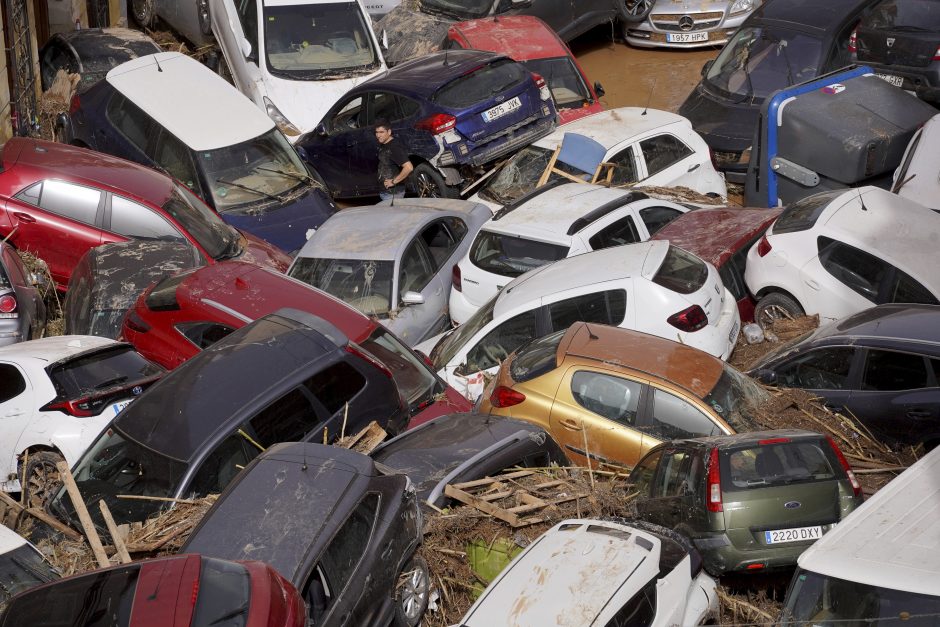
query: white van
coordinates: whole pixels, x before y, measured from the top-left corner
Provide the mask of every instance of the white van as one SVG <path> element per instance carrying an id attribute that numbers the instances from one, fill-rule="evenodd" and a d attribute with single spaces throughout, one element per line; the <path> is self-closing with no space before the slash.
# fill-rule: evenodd
<path id="1" fill-rule="evenodd" d="M 212 29 L 222 50 L 225 62 L 219 73 L 227 67 L 234 85 L 272 118 L 280 130 L 293 142 L 302 134 L 314 128 L 336 101 L 354 86 L 387 69 L 371 20 L 360 0 L 210 0 Z"/>
<path id="2" fill-rule="evenodd" d="M 940 528 L 936 525 L 940 514 L 940 448 L 936 448 L 879 491 L 801 555 L 787 595 L 780 625 L 802 625 L 844 627 L 876 625 L 902 625 L 906 627 L 926 627 L 940 624 Z"/>

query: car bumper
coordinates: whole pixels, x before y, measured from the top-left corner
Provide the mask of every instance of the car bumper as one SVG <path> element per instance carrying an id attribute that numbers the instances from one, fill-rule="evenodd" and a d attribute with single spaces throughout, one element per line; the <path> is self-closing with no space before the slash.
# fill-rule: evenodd
<path id="1" fill-rule="evenodd" d="M 465 156 L 460 154 L 459 146 L 469 144 L 469 142 L 461 142 L 447 146 L 438 160 L 440 166 L 458 165 L 482 166 L 532 143 L 549 134 L 555 129 L 557 122 L 557 115 L 552 111 L 550 115 L 528 120 L 515 127 L 508 129 L 496 138 L 484 144 L 472 147 Z"/>
<path id="2" fill-rule="evenodd" d="M 449 313 L 453 322 L 458 325 L 465 323 L 482 305 L 473 304 L 463 293 L 452 288 L 449 299 Z"/>
<path id="3" fill-rule="evenodd" d="M 639 47 L 690 48 L 710 47 L 724 44 L 750 13 L 743 13 L 728 17 L 722 11 L 696 12 L 678 12 L 662 13 L 655 10 L 646 21 L 625 28 L 625 38 L 629 44 Z M 687 24 L 687 18 L 691 18 L 692 22 Z"/>
<path id="4" fill-rule="evenodd" d="M 727 535 L 723 533 L 717 535 L 693 539 L 693 543 L 702 555 L 705 570 L 713 576 L 718 576 L 731 572 L 764 572 L 777 569 L 792 568 L 796 563 L 798 558 L 812 543 L 797 543 L 777 547 L 769 546 L 751 550 L 742 550 L 732 544 Z"/>
<path id="5" fill-rule="evenodd" d="M 690 333 L 682 332 L 680 336 L 683 343 L 702 350 L 723 360 L 727 360 L 736 343 L 737 337 L 741 326 L 737 303 L 726 287 L 724 299 L 717 323 Z"/>

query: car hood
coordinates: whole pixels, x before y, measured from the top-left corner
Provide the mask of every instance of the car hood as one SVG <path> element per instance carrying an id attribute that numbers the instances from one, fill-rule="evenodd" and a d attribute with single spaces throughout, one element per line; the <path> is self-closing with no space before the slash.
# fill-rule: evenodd
<path id="1" fill-rule="evenodd" d="M 280 207 L 259 214 L 241 213 L 222 213 L 225 222 L 242 231 L 246 231 L 272 244 L 283 251 L 290 252 L 299 250 L 308 239 L 308 231 L 317 229 L 337 210 L 335 205 L 326 194 L 318 188 L 311 187 L 300 196 Z"/>
<path id="2" fill-rule="evenodd" d="M 384 30 L 387 36 L 389 45 L 384 54 L 387 64 L 392 66 L 407 60 L 421 56 L 440 49 L 454 20 L 411 10 L 400 4 L 380 20 L 374 29 L 380 39 Z"/>
<path id="3" fill-rule="evenodd" d="M 724 151 L 741 151 L 751 145 L 758 122 L 761 104 L 750 105 L 749 101 L 739 104 L 707 94 L 700 82 L 679 109 L 678 113 L 690 120 L 695 131 L 699 133 L 711 148 Z"/>
<path id="4" fill-rule="evenodd" d="M 292 259 L 280 249 L 272 244 L 249 233 L 242 232 L 241 235 L 245 237 L 246 241 L 243 251 L 238 257 L 238 260 L 256 265 L 273 269 L 278 272 L 286 272 Z"/>

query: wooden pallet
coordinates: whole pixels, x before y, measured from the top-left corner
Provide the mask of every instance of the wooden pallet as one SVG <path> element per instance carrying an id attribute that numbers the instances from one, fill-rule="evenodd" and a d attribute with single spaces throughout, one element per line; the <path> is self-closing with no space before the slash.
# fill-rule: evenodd
<path id="1" fill-rule="evenodd" d="M 542 473 L 542 476 L 549 480 L 524 486 L 515 480 L 530 477 L 541 474 L 533 470 L 522 470 L 495 477 L 489 477 L 457 484 L 448 484 L 443 491 L 445 495 L 509 524 L 512 528 L 535 524 L 549 519 L 544 510 L 558 504 L 589 496 L 583 492 L 574 493 L 573 486 L 563 479 L 550 479 Z M 568 486 L 564 496 L 552 498 L 548 492 L 559 493 L 558 488 Z"/>

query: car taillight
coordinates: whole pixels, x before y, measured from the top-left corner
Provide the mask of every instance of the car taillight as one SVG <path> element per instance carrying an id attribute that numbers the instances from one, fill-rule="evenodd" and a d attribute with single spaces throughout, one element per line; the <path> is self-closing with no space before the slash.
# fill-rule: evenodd
<path id="1" fill-rule="evenodd" d="M 938 46 L 938 48 L 935 52 L 933 59 L 935 61 L 936 61 L 940 60 L 940 46 Z"/>
<path id="2" fill-rule="evenodd" d="M 371 363 L 390 379 L 393 379 L 393 375 L 390 369 L 386 365 L 358 346 L 352 343 L 348 343 L 345 348 L 346 352 L 357 356 L 366 361 Z"/>
<path id="3" fill-rule="evenodd" d="M 544 78 L 538 73 L 532 72 L 531 75 L 536 84 L 536 86 L 540 89 L 546 86 L 546 82 Z"/>
<path id="4" fill-rule="evenodd" d="M 493 391 L 490 397 L 490 402 L 494 407 L 501 408 L 510 407 L 524 402 L 526 398 L 522 393 L 505 386 L 497 386 Z"/>
<path id="5" fill-rule="evenodd" d="M 761 257 L 765 256 L 773 249 L 767 238 L 765 234 L 759 241 L 757 247 L 757 254 Z"/>
<path id="6" fill-rule="evenodd" d="M 759 440 L 757 444 L 761 446 L 768 445 L 786 443 L 792 442 L 789 438 L 771 438 L 769 439 Z"/>
<path id="7" fill-rule="evenodd" d="M 720 481 L 719 458 L 719 452 L 717 448 L 712 448 L 710 455 L 707 479 L 707 508 L 709 512 L 723 512 L 722 495 Z"/>
<path id="8" fill-rule="evenodd" d="M 459 292 L 462 291 L 462 275 L 459 266 L 455 264 L 452 269 L 452 280 L 453 288 Z"/>
<path id="9" fill-rule="evenodd" d="M 414 128 L 420 130 L 425 130 L 435 135 L 443 133 L 453 128 L 456 123 L 456 118 L 450 114 L 438 113 L 415 123 Z"/>
<path id="10" fill-rule="evenodd" d="M 674 314 L 666 319 L 669 324 L 683 331 L 689 332 L 693 332 L 703 328 L 707 325 L 708 321 L 707 317 L 703 309 L 698 305 L 693 305 L 688 308 Z"/>
<path id="11" fill-rule="evenodd" d="M 69 110 L 68 110 L 70 115 L 76 113 L 79 109 L 81 105 L 79 95 L 75 94 L 70 101 Z"/>
<path id="12" fill-rule="evenodd" d="M 40 411 L 59 411 L 75 417 L 89 417 L 97 415 L 100 409 L 100 402 L 97 407 L 93 404 L 92 399 L 86 398 L 75 400 L 66 400 L 48 403 L 40 408 Z"/>
<path id="13" fill-rule="evenodd" d="M 861 496 L 862 490 L 859 482 L 858 481 L 847 460 L 836 443 L 831 436 L 825 436 L 833 451 L 836 455 L 852 486 L 854 495 L 857 497 Z"/>
<path id="14" fill-rule="evenodd" d="M 551 99 L 551 93 L 544 78 L 540 74 L 532 72 L 531 75 L 539 90 L 541 100 L 546 101 Z M 548 111 L 544 111 L 544 106 L 543 111 L 545 115 L 548 115 Z"/>
<path id="15" fill-rule="evenodd" d="M 849 38 L 848 47 L 848 51 L 851 53 L 857 53 L 857 29 L 853 29 L 853 30 Z"/>
<path id="16" fill-rule="evenodd" d="M 0 313 L 4 314 L 8 314 L 12 313 L 16 310 L 17 306 L 17 302 L 15 296 L 10 294 L 0 296 Z"/>
<path id="17" fill-rule="evenodd" d="M 130 310 L 127 315 L 124 322 L 125 327 L 137 333 L 146 333 L 152 328 L 148 323 L 144 321 L 136 311 Z"/>

